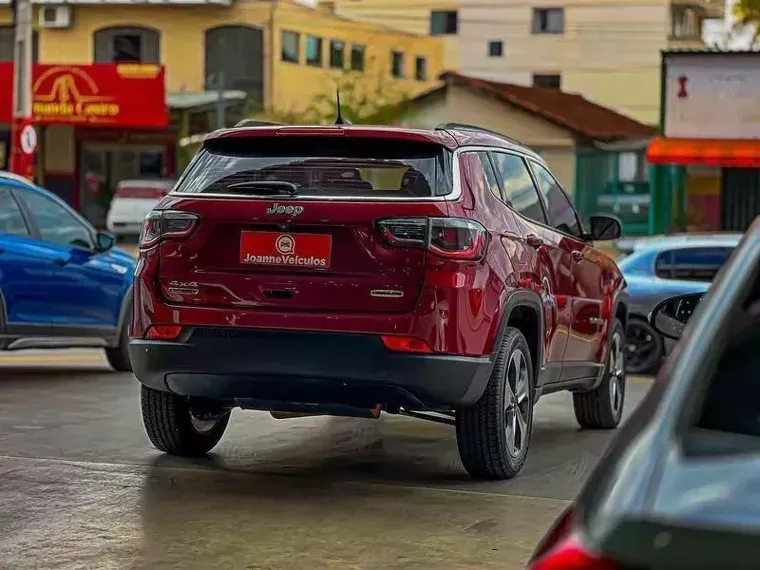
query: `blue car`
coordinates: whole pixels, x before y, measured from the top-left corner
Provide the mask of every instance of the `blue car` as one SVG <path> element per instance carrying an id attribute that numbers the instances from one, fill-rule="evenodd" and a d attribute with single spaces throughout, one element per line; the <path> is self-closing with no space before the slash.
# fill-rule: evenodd
<path id="1" fill-rule="evenodd" d="M 702 293 L 706 291 L 717 273 L 727 260 L 742 238 L 741 234 L 717 234 L 661 236 L 656 239 L 641 240 L 633 246 L 628 254 L 616 260 L 627 282 L 630 299 L 628 324 L 626 333 L 627 351 L 627 371 L 633 374 L 651 374 L 656 372 L 673 343 L 662 338 L 646 319 L 655 305 L 667 298 L 688 293 Z"/>
<path id="2" fill-rule="evenodd" d="M 118 371 L 131 371 L 127 348 L 128 342 L 127 326 L 131 309 L 131 290 L 136 260 L 127 253 L 114 248 L 114 238 L 111 234 L 98 231 L 58 197 L 20 177 L 0 171 L 0 350 L 43 348 L 104 347 L 109 364 Z"/>

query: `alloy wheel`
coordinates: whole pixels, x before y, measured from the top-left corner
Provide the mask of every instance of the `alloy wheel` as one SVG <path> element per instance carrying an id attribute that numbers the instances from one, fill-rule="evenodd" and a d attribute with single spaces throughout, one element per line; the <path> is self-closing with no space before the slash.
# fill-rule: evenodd
<path id="1" fill-rule="evenodd" d="M 511 354 L 507 369 L 505 387 L 506 444 L 510 455 L 514 457 L 520 456 L 526 448 L 529 435 L 529 415 L 531 411 L 530 386 L 527 364 L 524 353 L 520 350 L 516 350 Z"/>
<path id="2" fill-rule="evenodd" d="M 621 413 L 623 404 L 624 396 L 623 392 L 625 380 L 625 354 L 623 346 L 624 342 L 620 333 L 616 332 L 612 337 L 609 355 L 608 370 L 608 375 L 610 403 L 613 413 L 616 417 Z"/>

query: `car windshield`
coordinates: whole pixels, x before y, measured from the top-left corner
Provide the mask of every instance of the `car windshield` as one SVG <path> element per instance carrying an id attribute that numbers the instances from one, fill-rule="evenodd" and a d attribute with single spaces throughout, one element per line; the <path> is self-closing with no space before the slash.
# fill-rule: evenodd
<path id="1" fill-rule="evenodd" d="M 435 145 L 403 142 L 332 139 L 306 137 L 286 140 L 273 138 L 238 141 L 214 141 L 202 151 L 177 189 L 177 193 L 247 193 L 254 194 L 281 189 L 303 197 L 396 197 L 421 198 L 445 195 L 450 192 L 451 182 L 447 166 L 450 152 Z"/>

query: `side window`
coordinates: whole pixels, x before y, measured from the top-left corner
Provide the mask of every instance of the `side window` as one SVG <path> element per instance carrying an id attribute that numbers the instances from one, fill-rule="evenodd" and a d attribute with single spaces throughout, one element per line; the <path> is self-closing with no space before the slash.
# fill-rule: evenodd
<path id="1" fill-rule="evenodd" d="M 0 187 L 0 234 L 7 234 L 19 236 L 30 236 L 29 232 L 19 207 L 12 195 L 9 189 Z"/>
<path id="2" fill-rule="evenodd" d="M 531 167 L 536 177 L 538 188 L 543 197 L 550 223 L 553 227 L 564 233 L 577 237 L 581 237 L 582 233 L 577 214 L 568 197 L 547 169 L 535 162 L 531 162 Z"/>
<path id="3" fill-rule="evenodd" d="M 497 170 L 497 175 L 501 178 L 505 201 L 516 211 L 527 218 L 545 224 L 546 218 L 536 189 L 531 178 L 527 167 L 523 159 L 516 155 L 498 152 L 493 152 L 492 156 Z"/>
<path id="4" fill-rule="evenodd" d="M 665 278 L 696 281 L 711 282 L 715 277 L 732 252 L 732 248 L 724 247 L 693 247 L 691 248 L 676 249 L 661 253 L 658 257 L 655 267 L 657 276 Z"/>
<path id="5" fill-rule="evenodd" d="M 61 245 L 89 249 L 93 249 L 94 245 L 90 229 L 65 208 L 53 200 L 37 192 L 24 191 L 19 194 L 34 218 L 39 229 L 42 239 Z"/>
<path id="6" fill-rule="evenodd" d="M 502 200 L 502 198 L 498 182 L 487 152 L 476 152 L 484 169 L 490 192 L 497 198 Z"/>

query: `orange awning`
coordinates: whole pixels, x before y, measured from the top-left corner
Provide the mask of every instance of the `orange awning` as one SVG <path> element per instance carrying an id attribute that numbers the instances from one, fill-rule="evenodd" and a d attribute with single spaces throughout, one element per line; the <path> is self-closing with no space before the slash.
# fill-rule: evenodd
<path id="1" fill-rule="evenodd" d="M 650 163 L 657 164 L 702 165 L 730 167 L 760 167 L 760 140 L 725 140 L 691 139 L 658 138 L 651 141 L 647 149 L 647 158 Z"/>

